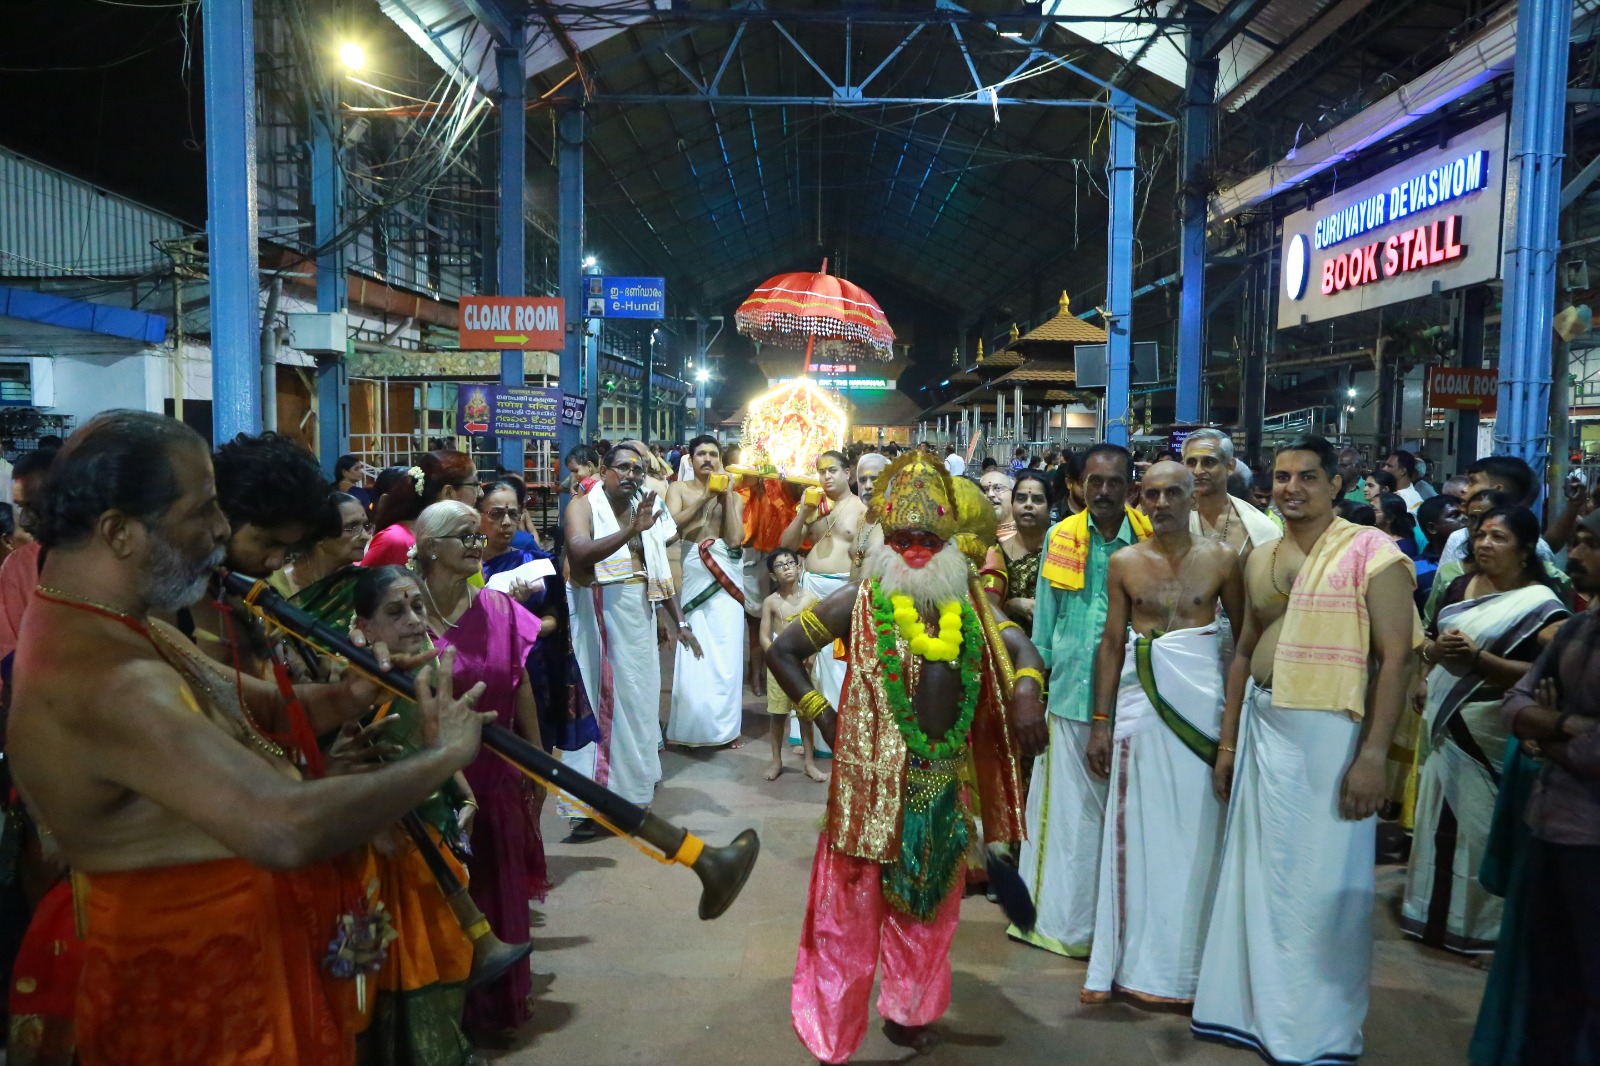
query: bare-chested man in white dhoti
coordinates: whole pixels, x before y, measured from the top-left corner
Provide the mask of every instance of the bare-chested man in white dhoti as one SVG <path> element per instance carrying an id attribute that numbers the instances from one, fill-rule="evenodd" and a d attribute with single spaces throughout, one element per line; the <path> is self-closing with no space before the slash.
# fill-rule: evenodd
<path id="1" fill-rule="evenodd" d="M 1190 533 L 1194 479 L 1186 469 L 1171 461 L 1154 464 L 1140 485 L 1141 504 L 1152 525 L 1152 537 L 1112 554 L 1107 571 L 1108 610 L 1095 665 L 1095 705 L 1087 758 L 1093 771 L 1109 778 L 1093 948 L 1082 1000 L 1104 1003 L 1115 991 L 1148 1004 L 1192 1003 L 1221 852 L 1224 812 L 1212 790 L 1212 769 L 1217 758 L 1224 688 L 1218 656 L 1217 602 L 1230 617 L 1243 618 L 1242 571 L 1231 545 Z"/>

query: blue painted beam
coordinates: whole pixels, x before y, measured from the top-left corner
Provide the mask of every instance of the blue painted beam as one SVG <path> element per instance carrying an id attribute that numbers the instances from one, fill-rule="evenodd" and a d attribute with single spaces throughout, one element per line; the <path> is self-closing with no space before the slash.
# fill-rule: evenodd
<path id="1" fill-rule="evenodd" d="M 1523 457 L 1542 480 L 1549 457 L 1555 270 L 1559 249 L 1557 222 L 1560 202 L 1565 97 L 1573 4 L 1568 0 L 1519 0 L 1517 19 L 1513 98 L 1509 133 L 1507 187 L 1517 192 L 1506 221 L 1504 275 L 1495 451 Z"/>
<path id="2" fill-rule="evenodd" d="M 565 302 L 565 337 L 560 355 L 559 384 L 564 394 L 575 397 L 583 394 L 579 384 L 584 355 L 583 257 L 584 208 L 583 197 L 585 117 L 574 95 L 564 96 L 557 118 L 558 162 L 558 204 L 559 222 L 558 275 L 560 290 Z M 562 425 L 558 429 L 559 463 L 564 463 L 565 455 L 584 438 L 585 427 Z"/>
<path id="3" fill-rule="evenodd" d="M 1182 277 L 1177 345 L 1176 389 L 1176 421 L 1195 425 L 1201 420 L 1203 379 L 1206 339 L 1205 284 L 1206 230 L 1208 203 L 1204 180 L 1211 158 L 1218 62 L 1204 55 L 1205 32 L 1198 26 L 1190 26 L 1188 38 L 1188 67 L 1181 113 L 1184 185 L 1182 191 L 1182 226 L 1180 240 L 1180 268 Z"/>
<path id="4" fill-rule="evenodd" d="M 497 291 L 500 296 L 526 296 L 526 232 L 524 214 L 526 175 L 526 84 L 522 56 L 526 25 L 518 20 L 505 26 L 506 42 L 495 50 L 495 59 L 499 85 L 500 108 Z M 500 352 L 500 383 L 516 387 L 525 384 L 525 354 L 519 349 Z M 524 476 L 524 442 L 521 438 L 500 437 L 501 466 L 519 476 Z"/>
<path id="5" fill-rule="evenodd" d="M 251 0 L 202 0 L 206 153 L 214 440 L 220 443 L 240 433 L 259 433 L 262 427 L 259 284 L 253 17 Z"/>
<path id="6" fill-rule="evenodd" d="M 1106 440 L 1124 446 L 1128 445 L 1131 373 L 1131 322 L 1133 275 L 1135 144 L 1137 111 L 1131 97 L 1119 90 L 1111 91 L 1110 146 L 1107 295 L 1108 322 L 1106 407 L 1104 415 Z"/>
<path id="7" fill-rule="evenodd" d="M 1229 43 L 1244 30 L 1253 19 L 1266 7 L 1270 0 L 1230 0 L 1225 6 L 1201 32 L 1201 38 L 1198 44 L 1199 58 L 1206 60 L 1215 60 Z"/>
<path id="8" fill-rule="evenodd" d="M 0 316 L 68 329 L 155 345 L 164 343 L 169 322 L 164 316 L 19 288 L 0 286 Z"/>
<path id="9" fill-rule="evenodd" d="M 311 118 L 311 177 L 314 218 L 314 240 L 317 250 L 316 295 L 318 312 L 331 313 L 345 309 L 348 291 L 342 246 L 337 245 L 341 219 L 343 177 L 338 165 L 336 141 L 339 118 L 331 92 L 321 95 L 322 111 Z M 317 372 L 318 449 L 320 462 L 326 476 L 332 481 L 337 458 L 349 449 L 348 417 L 349 401 L 347 368 L 343 356 L 326 356 L 318 359 Z"/>

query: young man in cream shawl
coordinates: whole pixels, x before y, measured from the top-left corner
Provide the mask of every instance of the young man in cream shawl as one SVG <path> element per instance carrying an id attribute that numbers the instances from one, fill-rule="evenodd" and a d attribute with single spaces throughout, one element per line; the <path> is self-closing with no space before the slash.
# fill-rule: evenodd
<path id="1" fill-rule="evenodd" d="M 1306 435 L 1286 444 L 1274 459 L 1274 502 L 1286 520 L 1285 536 L 1250 554 L 1245 571 L 1247 606 L 1230 672 L 1214 779 L 1218 797 L 1229 805 L 1220 873 L 1200 970 L 1192 1021 L 1195 1034 L 1255 1049 L 1271 1062 L 1352 1063 L 1360 1054 L 1371 970 L 1376 810 L 1385 798 L 1385 756 L 1413 676 L 1413 650 L 1422 636 L 1411 599 L 1415 583 L 1412 565 L 1385 533 L 1335 518 L 1332 507 L 1342 490 L 1336 450 L 1321 437 Z"/>

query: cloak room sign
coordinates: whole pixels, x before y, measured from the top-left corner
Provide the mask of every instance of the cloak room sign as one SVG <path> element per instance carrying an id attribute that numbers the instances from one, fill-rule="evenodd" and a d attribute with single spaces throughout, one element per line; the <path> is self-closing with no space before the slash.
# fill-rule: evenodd
<path id="1" fill-rule="evenodd" d="M 463 297 L 459 300 L 459 347 L 463 350 L 560 350 L 564 344 L 562 299 L 550 297 Z"/>
<path id="2" fill-rule="evenodd" d="M 1278 327 L 1286 328 L 1396 303 L 1489 280 L 1500 274 L 1505 195 L 1506 118 L 1501 115 L 1454 137 L 1446 146 L 1429 149 L 1367 180 L 1341 190 L 1284 219 L 1281 262 Z"/>

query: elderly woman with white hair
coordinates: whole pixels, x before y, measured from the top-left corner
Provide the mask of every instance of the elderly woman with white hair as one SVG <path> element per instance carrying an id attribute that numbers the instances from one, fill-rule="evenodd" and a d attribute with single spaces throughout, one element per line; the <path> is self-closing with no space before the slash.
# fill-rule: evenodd
<path id="1" fill-rule="evenodd" d="M 525 665 L 540 630 L 540 621 L 508 595 L 475 585 L 486 541 L 477 510 L 459 501 L 442 501 L 424 509 L 415 522 L 416 548 L 412 564 L 419 577 L 429 634 L 436 648 L 455 647 L 454 681 L 458 685 L 485 684 L 478 708 L 496 712 L 498 724 L 517 732 L 536 745 L 541 741 L 536 704 Z M 542 898 L 547 887 L 544 856 L 530 783 L 520 772 L 486 750 L 464 771 L 480 807 L 471 829 L 470 892 L 499 939 L 518 944 L 530 938 L 529 899 Z M 464 1027 L 475 1042 L 498 1039 L 528 1021 L 532 971 L 526 963 L 512 967 L 504 976 L 468 992 Z"/>

